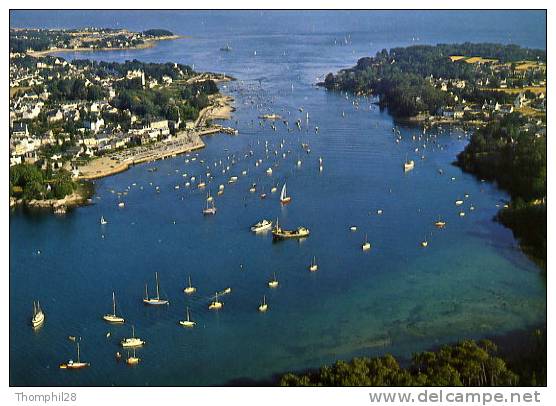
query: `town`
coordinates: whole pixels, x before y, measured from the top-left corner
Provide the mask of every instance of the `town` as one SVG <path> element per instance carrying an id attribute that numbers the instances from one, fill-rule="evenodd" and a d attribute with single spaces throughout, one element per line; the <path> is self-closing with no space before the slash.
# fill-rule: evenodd
<path id="1" fill-rule="evenodd" d="M 237 133 L 232 129 L 211 123 L 214 118 L 227 118 L 232 109 L 232 98 L 220 94 L 216 82 L 231 80 L 225 75 L 195 72 L 188 66 L 175 63 L 158 64 L 129 61 L 122 63 L 93 62 L 88 60 L 76 60 L 69 62 L 60 57 L 50 56 L 34 57 L 25 52 L 10 52 L 10 167 L 31 164 L 52 174 L 62 171 L 71 173 L 72 179 L 91 179 L 109 175 L 136 163 L 156 159 L 199 148 L 204 145 L 198 136 L 218 132 Z M 24 196 L 24 200 L 44 200 L 50 191 L 48 182 L 42 192 L 38 186 L 30 189 L 35 191 L 25 194 L 25 183 L 16 186 L 10 204 L 15 205 L 17 194 Z"/>

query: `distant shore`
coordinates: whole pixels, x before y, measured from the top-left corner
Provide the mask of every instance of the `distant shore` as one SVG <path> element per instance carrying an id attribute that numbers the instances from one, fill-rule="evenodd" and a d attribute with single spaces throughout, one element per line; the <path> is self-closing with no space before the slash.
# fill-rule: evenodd
<path id="1" fill-rule="evenodd" d="M 57 53 L 66 52 L 87 52 L 110 51 L 118 51 L 137 50 L 150 48 L 156 45 L 158 41 L 174 40 L 182 38 L 185 38 L 185 36 L 175 35 L 169 36 L 163 36 L 151 39 L 147 39 L 141 44 L 135 45 L 137 46 L 123 48 L 117 47 L 89 48 L 91 47 L 65 48 L 56 48 L 40 51 L 32 51 L 26 53 L 33 57 L 37 57 L 49 55 Z"/>

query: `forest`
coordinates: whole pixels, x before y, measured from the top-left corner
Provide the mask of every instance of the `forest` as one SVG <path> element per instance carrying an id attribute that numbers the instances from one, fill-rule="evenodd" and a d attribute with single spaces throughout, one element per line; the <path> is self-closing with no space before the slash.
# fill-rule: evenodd
<path id="1" fill-rule="evenodd" d="M 502 358 L 498 346 L 490 340 L 465 340 L 453 345 L 445 345 L 437 350 L 415 353 L 405 367 L 392 355 L 377 357 L 363 357 L 355 358 L 348 362 L 338 361 L 332 365 L 323 366 L 320 369 L 299 374 L 288 373 L 281 376 L 279 383 L 282 386 L 449 386 L 541 386 L 546 384 L 546 331 L 536 330 L 527 336 L 528 345 L 528 349 L 518 354 L 508 352 Z"/>
<path id="2" fill-rule="evenodd" d="M 466 43 L 462 44 L 440 44 L 435 46 L 421 45 L 379 51 L 374 57 L 366 57 L 359 59 L 356 66 L 340 71 L 336 75 L 329 73 L 322 84 L 327 88 L 353 92 L 359 94 L 373 94 L 379 96 L 381 104 L 388 107 L 394 116 L 409 117 L 424 113 L 435 114 L 442 106 L 451 106 L 455 104 L 454 97 L 434 86 L 432 78 L 453 79 L 465 80 L 472 83 L 479 79 L 486 79 L 494 83 L 508 76 L 510 69 L 493 70 L 490 64 L 467 63 L 463 61 L 454 62 L 448 57 L 454 55 L 471 56 L 497 59 L 501 63 L 529 60 L 546 62 L 546 51 L 523 48 L 515 45 L 506 45 L 482 43 L 477 44 Z M 474 86 L 468 86 L 462 91 L 462 98 L 467 97 L 470 101 L 483 102 L 485 96 L 500 102 L 507 101 L 508 96 L 500 92 L 483 93 Z M 540 72 L 533 74 L 538 79 L 544 75 Z M 461 90 L 451 89 L 456 93 Z"/>
<path id="3" fill-rule="evenodd" d="M 484 127 L 474 132 L 468 145 L 458 156 L 457 163 L 463 169 L 474 174 L 483 179 L 496 181 L 499 186 L 510 194 L 511 201 L 508 207 L 501 210 L 496 218 L 512 229 L 524 251 L 532 256 L 542 267 L 546 268 L 547 245 L 546 247 L 547 227 L 546 197 L 547 191 L 547 152 L 546 137 L 539 136 L 534 126 L 524 127 L 526 119 L 516 112 L 489 123 Z"/>

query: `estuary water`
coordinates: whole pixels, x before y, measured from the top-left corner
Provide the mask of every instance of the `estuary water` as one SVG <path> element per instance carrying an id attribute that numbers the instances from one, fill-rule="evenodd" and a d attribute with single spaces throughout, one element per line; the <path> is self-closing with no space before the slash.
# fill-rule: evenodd
<path id="1" fill-rule="evenodd" d="M 120 174 L 96 181 L 93 203 L 62 216 L 18 209 L 10 213 L 10 384 L 15 385 L 207 385 L 242 384 L 359 355 L 393 354 L 402 356 L 465 338 L 479 338 L 545 323 L 546 284 L 535 265 L 520 251 L 510 231 L 491 220 L 508 196 L 493 184 L 481 181 L 450 164 L 467 143 L 467 134 L 457 128 L 430 129 L 419 142 L 420 128 L 396 124 L 387 111 L 380 111 L 372 100 L 326 91 L 313 85 L 327 74 L 355 64 L 358 58 L 385 48 L 421 43 L 490 41 L 545 48 L 544 14 L 500 12 L 474 13 L 344 12 L 278 12 L 158 13 L 154 12 L 48 13 L 12 13 L 11 26 L 122 26 L 130 29 L 165 28 L 188 37 L 143 50 L 70 54 L 61 57 L 117 61 L 177 62 L 193 65 L 197 71 L 225 72 L 238 80 L 221 85 L 221 92 L 234 96 L 236 110 L 225 124 L 239 129 L 238 136 L 220 135 L 204 138 L 206 148 L 190 154 L 138 166 Z M 254 235 L 248 227 L 263 218 L 277 219 L 288 229 L 303 225 L 312 230 L 309 239 L 273 243 L 271 233 Z M 135 368 L 114 360 L 121 339 L 131 334 L 131 324 L 147 344 L 136 352 L 143 361 Z M 154 293 L 154 271 L 160 276 L 161 295 L 171 303 L 158 309 L 142 305 L 145 282 Z M 75 357 L 75 345 L 67 336 L 81 337 L 81 358 L 92 366 L 77 372 L 57 369 L 59 363 Z M 101 316 L 111 311 L 111 291 L 116 292 L 118 310 L 127 320 L 123 326 L 107 326 Z M 35 333 L 29 325 L 32 301 L 39 299 L 46 314 L 46 324 Z M 220 297 L 225 307 L 216 313 L 207 308 L 213 294 L 230 286 L 231 293 Z M 283 122 L 259 124 L 258 115 L 275 112 L 289 122 L 290 132 Z M 215 196 L 216 216 L 202 216 L 207 190 Z M 187 305 L 197 325 L 193 330 L 180 327 L 177 320 L 184 319 Z M 277 195 L 285 181 L 293 202 L 282 208 Z M 182 293 L 189 274 L 198 291 L 192 296 Z M 401 168 L 406 157 L 415 160 L 415 169 L 405 174 Z M 256 310 L 264 294 L 270 310 L 263 314 Z M 266 287 L 274 272 L 281 283 L 276 290 Z M 306 269 L 315 255 L 320 269 L 312 274 Z M 367 252 L 360 250 L 366 234 L 373 248 Z M 441 231 L 433 226 L 439 217 L 448 223 Z M 205 191 L 192 187 L 201 179 L 208 182 Z M 224 195 L 216 196 L 219 184 L 225 184 Z M 230 175 L 239 177 L 237 184 L 227 184 Z M 401 141 L 397 143 L 393 128 L 399 128 Z M 109 224 L 98 224 L 102 215 Z M 219 51 L 228 43 L 230 52 Z M 308 143 L 310 154 L 300 147 Z M 248 192 L 254 182 L 258 191 Z"/>

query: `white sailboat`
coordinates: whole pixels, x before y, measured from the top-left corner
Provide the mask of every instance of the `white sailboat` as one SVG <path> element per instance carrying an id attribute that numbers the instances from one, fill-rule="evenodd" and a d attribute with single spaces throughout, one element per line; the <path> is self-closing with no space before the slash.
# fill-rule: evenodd
<path id="1" fill-rule="evenodd" d="M 125 362 L 129 365 L 137 365 L 141 360 L 142 359 L 136 356 L 135 348 L 133 348 L 133 355 L 128 357 Z"/>
<path id="2" fill-rule="evenodd" d="M 365 251 L 370 249 L 371 247 L 370 241 L 369 243 L 368 241 L 367 234 L 365 234 L 365 240 L 363 244 L 362 245 L 362 250 Z"/>
<path id="3" fill-rule="evenodd" d="M 217 310 L 222 308 L 223 307 L 223 303 L 219 301 L 218 300 L 218 292 L 216 292 L 215 295 L 215 300 L 210 303 L 208 308 L 210 309 L 208 310 Z"/>
<path id="4" fill-rule="evenodd" d="M 141 346 L 145 344 L 145 341 L 137 337 L 135 337 L 135 332 L 133 324 L 132 327 L 132 337 L 124 338 L 120 343 L 122 347 L 126 348 L 137 347 Z"/>
<path id="5" fill-rule="evenodd" d="M 188 285 L 185 289 L 184 287 L 184 293 L 190 295 L 196 292 L 196 288 L 192 286 L 191 279 L 190 275 L 189 277 L 188 275 Z"/>
<path id="6" fill-rule="evenodd" d="M 102 215 L 100 219 L 100 224 L 103 225 L 107 224 L 108 223 Z"/>
<path id="7" fill-rule="evenodd" d="M 268 304 L 266 303 L 266 299 L 264 294 L 263 297 L 263 301 L 259 306 L 258 308 L 259 312 L 266 312 L 268 309 Z"/>
<path id="8" fill-rule="evenodd" d="M 34 300 L 33 303 L 33 316 L 31 322 L 33 328 L 36 329 L 42 326 L 44 322 L 45 318 L 44 312 L 41 309 L 39 301 L 35 302 Z"/>
<path id="9" fill-rule="evenodd" d="M 285 205 L 291 202 L 291 197 L 287 195 L 286 183 L 284 183 L 284 184 L 281 191 L 280 198 L 280 202 Z"/>
<path id="10" fill-rule="evenodd" d="M 147 285 L 145 285 L 145 297 L 143 300 L 144 304 L 151 305 L 165 305 L 169 304 L 169 301 L 165 299 L 160 299 L 159 288 L 158 274 L 159 273 L 155 272 L 156 288 L 156 297 L 152 298 L 149 298 Z"/>
<path id="11" fill-rule="evenodd" d="M 80 361 L 80 347 L 79 342 L 76 343 L 77 347 L 77 361 L 74 361 L 70 359 L 67 363 L 64 363 L 60 364 L 59 368 L 62 369 L 79 369 L 87 367 L 91 366 L 90 365 L 90 363 Z"/>
<path id="12" fill-rule="evenodd" d="M 210 202 L 207 198 L 206 206 L 203 210 L 203 214 L 206 215 L 214 215 L 216 212 L 216 208 L 213 200 L 210 200 Z"/>
<path id="13" fill-rule="evenodd" d="M 179 321 L 180 325 L 181 325 L 188 328 L 193 328 L 196 324 L 196 322 L 190 319 L 189 307 L 187 307 L 186 310 L 186 320 L 181 320 Z"/>
<path id="14" fill-rule="evenodd" d="M 312 272 L 316 272 L 318 269 L 318 265 L 316 261 L 316 257 L 313 257 L 313 259 L 309 267 L 309 271 Z"/>
<path id="15" fill-rule="evenodd" d="M 124 318 L 121 317 L 116 315 L 116 307 L 115 296 L 115 292 L 113 292 L 113 310 L 112 314 L 105 314 L 103 317 L 104 320 L 110 323 L 123 323 L 125 322 Z"/>
<path id="16" fill-rule="evenodd" d="M 277 288 L 279 286 L 279 282 L 276 277 L 276 275 L 277 274 L 273 273 L 273 279 L 268 282 L 268 287 L 271 288 Z"/>

